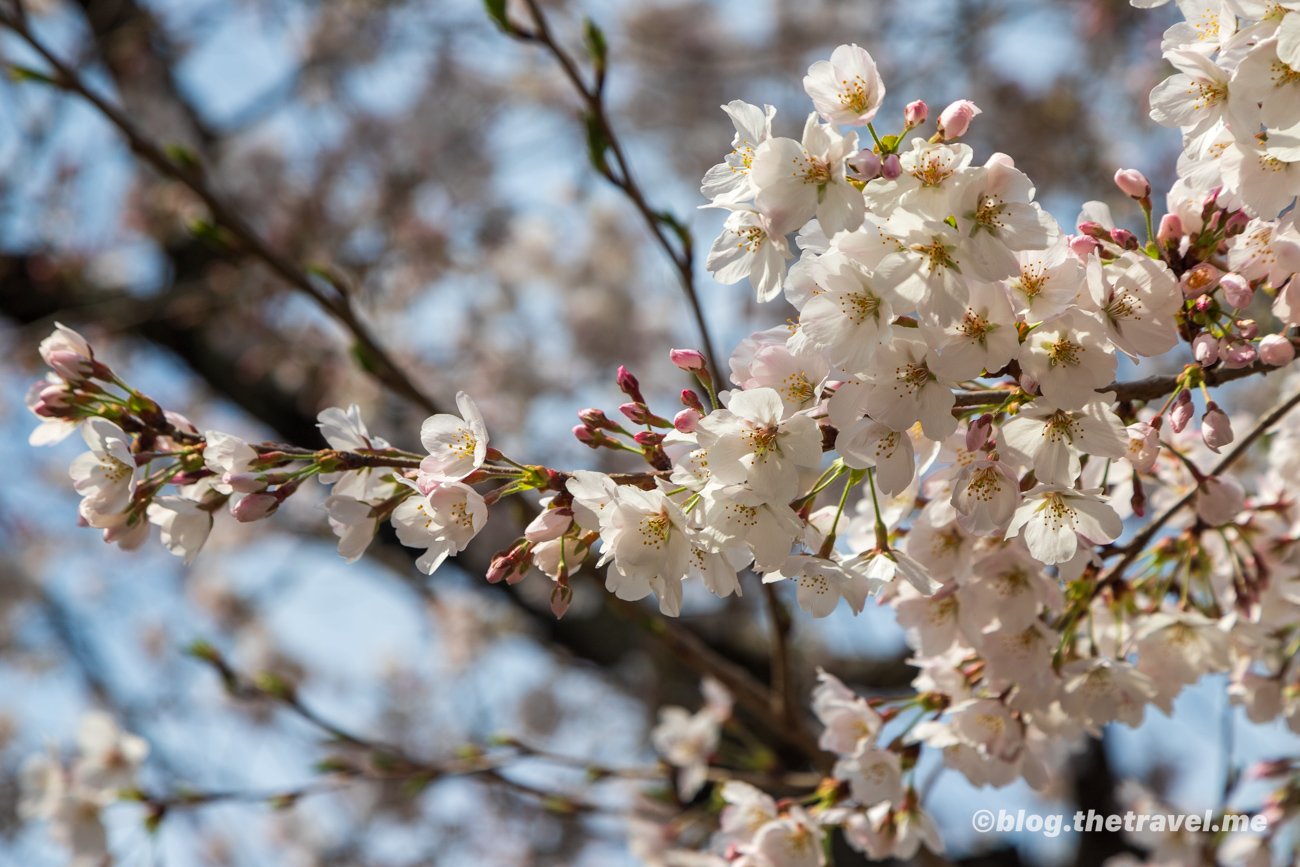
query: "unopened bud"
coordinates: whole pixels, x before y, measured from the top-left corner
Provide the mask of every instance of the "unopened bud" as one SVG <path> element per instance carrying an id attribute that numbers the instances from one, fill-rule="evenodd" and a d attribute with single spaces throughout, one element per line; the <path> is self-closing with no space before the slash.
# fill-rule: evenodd
<path id="1" fill-rule="evenodd" d="M 1264 337 L 1259 344 L 1259 357 L 1266 364 L 1276 367 L 1284 366 L 1292 362 L 1295 357 L 1295 348 L 1291 341 L 1283 335 L 1277 334 L 1272 334 Z"/>
<path id="2" fill-rule="evenodd" d="M 686 408 L 677 413 L 674 417 L 673 422 L 674 428 L 679 432 L 688 434 L 695 432 L 698 422 L 702 416 L 700 412 L 692 408 Z"/>
<path id="3" fill-rule="evenodd" d="M 604 414 L 602 410 L 594 408 L 589 408 L 578 411 L 577 415 L 582 421 L 584 426 L 590 429 L 597 430 L 608 430 L 615 431 L 620 429 L 619 425 L 611 420 Z"/>
<path id="4" fill-rule="evenodd" d="M 1260 329 L 1258 323 L 1252 319 L 1242 319 L 1237 322 L 1237 330 L 1239 335 L 1246 340 L 1252 340 L 1258 336 Z"/>
<path id="5" fill-rule="evenodd" d="M 532 557 L 531 546 L 528 542 L 524 541 L 507 550 L 497 553 L 493 558 L 485 577 L 489 583 L 498 583 L 504 579 L 509 585 L 515 583 L 524 577 L 531 565 Z"/>
<path id="6" fill-rule="evenodd" d="M 1132 198 L 1139 200 L 1143 199 L 1150 195 L 1151 189 L 1150 184 L 1143 174 L 1135 169 L 1121 169 L 1114 175 L 1114 181 L 1119 189 Z"/>
<path id="7" fill-rule="evenodd" d="M 1114 228 L 1110 233 L 1111 238 L 1114 242 L 1125 250 L 1134 251 L 1140 247 L 1136 236 L 1130 230 L 1119 228 Z"/>
<path id="8" fill-rule="evenodd" d="M 848 164 L 850 178 L 861 181 L 868 182 L 880 176 L 882 165 L 882 158 L 872 151 L 862 149 Z"/>
<path id="9" fill-rule="evenodd" d="M 664 428 L 669 428 L 673 425 L 666 420 L 653 414 L 644 403 L 627 403 L 620 406 L 619 410 L 630 420 L 635 424 L 652 426 Z"/>
<path id="10" fill-rule="evenodd" d="M 1194 414 L 1194 409 L 1190 393 L 1184 390 L 1176 398 L 1169 414 L 1171 430 L 1175 433 L 1181 433 L 1190 421 Z"/>
<path id="11" fill-rule="evenodd" d="M 1254 296 L 1254 291 L 1249 281 L 1239 274 L 1233 273 L 1224 274 L 1219 283 L 1223 290 L 1224 297 L 1234 308 L 1243 309 L 1251 304 Z"/>
<path id="12" fill-rule="evenodd" d="M 1200 263 L 1183 274 L 1180 283 L 1184 297 L 1191 298 L 1204 295 L 1211 291 L 1220 281 L 1220 271 L 1214 265 L 1207 263 Z"/>
<path id="13" fill-rule="evenodd" d="M 924 123 L 928 117 L 928 105 L 923 101 L 917 100 L 906 105 L 904 113 L 906 130 L 910 130 Z"/>
<path id="14" fill-rule="evenodd" d="M 1253 345 L 1239 338 L 1230 338 L 1224 337 L 1219 344 L 1219 356 L 1226 368 L 1237 369 L 1248 366 L 1257 359 L 1257 351 Z"/>
<path id="15" fill-rule="evenodd" d="M 988 440 L 992 429 L 992 415 L 987 413 L 970 423 L 967 430 L 965 440 L 966 450 L 973 453 L 983 447 Z"/>
<path id="16" fill-rule="evenodd" d="M 673 364 L 685 371 L 694 372 L 706 369 L 706 360 L 702 353 L 696 350 L 688 349 L 671 349 L 670 358 Z"/>
<path id="17" fill-rule="evenodd" d="M 1100 242 L 1093 238 L 1085 235 L 1076 235 L 1069 237 L 1068 245 L 1073 253 L 1080 259 L 1086 259 L 1101 247 Z"/>
<path id="18" fill-rule="evenodd" d="M 1110 231 L 1100 223 L 1093 221 L 1085 221 L 1078 224 L 1077 230 L 1082 234 L 1096 239 L 1102 241 L 1111 241 L 1111 236 Z"/>
<path id="19" fill-rule="evenodd" d="M 681 393 L 680 399 L 683 406 L 698 412 L 701 416 L 707 414 L 698 395 L 692 389 L 684 389 Z"/>
<path id="20" fill-rule="evenodd" d="M 1203 367 L 1208 367 L 1216 363 L 1219 359 L 1219 341 L 1212 335 L 1207 332 L 1201 332 L 1192 340 L 1192 353 L 1195 360 Z M 1183 391 L 1178 399 L 1182 399 L 1187 393 Z"/>
<path id="21" fill-rule="evenodd" d="M 1238 210 L 1229 217 L 1225 225 L 1225 236 L 1232 237 L 1241 234 L 1249 223 L 1249 217 L 1243 210 Z"/>
<path id="22" fill-rule="evenodd" d="M 902 169 L 901 162 L 897 154 L 891 154 L 885 156 L 882 161 L 881 171 L 881 175 L 884 179 L 892 181 L 897 179 L 902 175 Z"/>
<path id="23" fill-rule="evenodd" d="M 1157 239 L 1160 244 L 1171 247 L 1176 246 L 1184 234 L 1182 222 L 1177 214 L 1166 214 L 1161 218 L 1157 234 Z"/>
<path id="24" fill-rule="evenodd" d="M 619 366 L 616 379 L 619 389 L 635 402 L 644 404 L 645 402 L 640 390 L 638 380 L 623 366 Z"/>
<path id="25" fill-rule="evenodd" d="M 1037 394 L 1039 391 L 1039 382 L 1027 374 L 1022 373 L 1019 378 L 1019 386 L 1026 394 Z"/>
<path id="26" fill-rule="evenodd" d="M 1147 500 L 1143 484 L 1140 477 L 1134 472 L 1132 483 L 1132 493 L 1130 505 L 1134 514 L 1139 518 L 1145 517 Z"/>
<path id="27" fill-rule="evenodd" d="M 72 350 L 55 350 L 46 354 L 45 362 L 61 376 L 70 381 L 80 381 L 88 378 L 94 373 L 95 367 L 91 359 Z"/>
<path id="28" fill-rule="evenodd" d="M 253 493 L 244 497 L 232 506 L 231 513 L 236 520 L 243 523 L 250 523 L 266 518 L 275 512 L 280 504 L 280 499 L 271 494 L 263 493 Z"/>
<path id="29" fill-rule="evenodd" d="M 636 433 L 633 438 L 635 442 L 644 447 L 652 447 L 659 446 L 664 441 L 664 435 L 656 432 L 646 431 Z"/>
<path id="30" fill-rule="evenodd" d="M 966 133 L 973 118 L 983 112 L 970 100 L 962 99 L 952 103 L 942 111 L 937 123 L 939 132 L 944 140 L 950 140 L 958 138 Z"/>
<path id="31" fill-rule="evenodd" d="M 1202 295 L 1196 299 L 1193 308 L 1196 313 L 1203 314 L 1209 313 L 1215 306 L 1215 301 L 1210 295 Z"/>
<path id="32" fill-rule="evenodd" d="M 583 425 L 573 427 L 572 432 L 576 439 L 593 449 L 600 448 L 607 439 L 603 434 L 598 431 L 589 428 Z"/>
<path id="33" fill-rule="evenodd" d="M 1213 400 L 1207 404 L 1207 411 L 1202 417 L 1202 436 L 1205 443 L 1212 451 L 1218 453 L 1221 447 L 1230 444 L 1235 439 L 1229 418 L 1218 406 Z"/>

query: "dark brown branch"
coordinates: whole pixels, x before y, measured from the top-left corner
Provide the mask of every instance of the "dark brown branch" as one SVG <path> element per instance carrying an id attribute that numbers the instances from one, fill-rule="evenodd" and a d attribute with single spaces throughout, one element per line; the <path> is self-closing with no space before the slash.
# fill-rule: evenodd
<path id="1" fill-rule="evenodd" d="M 244 247 L 290 286 L 310 297 L 352 334 L 360 351 L 369 362 L 375 376 L 395 392 L 430 413 L 440 412 L 436 403 L 419 389 L 397 365 L 360 320 L 343 291 L 328 293 L 317 286 L 303 269 L 269 246 L 253 228 L 215 193 L 198 169 L 177 162 L 144 135 L 125 114 L 90 90 L 76 72 L 57 57 L 31 33 L 25 22 L 0 8 L 0 24 L 16 33 L 49 63 L 55 74 L 53 80 L 60 87 L 80 96 L 92 105 L 122 133 L 135 153 L 161 174 L 181 182 L 205 203 L 215 223 L 225 228 Z"/>

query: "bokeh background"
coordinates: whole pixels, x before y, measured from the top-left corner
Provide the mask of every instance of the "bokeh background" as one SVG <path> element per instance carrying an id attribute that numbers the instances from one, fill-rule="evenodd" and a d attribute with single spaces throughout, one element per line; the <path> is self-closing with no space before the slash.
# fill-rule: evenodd
<path id="1" fill-rule="evenodd" d="M 77 99 L 40 85 L 0 82 L 0 865 L 42 867 L 66 860 L 41 829 L 17 822 L 17 767 L 30 753 L 69 742 L 80 712 L 102 706 L 154 745 L 143 779 L 155 789 L 270 791 L 308 781 L 324 751 L 317 730 L 268 707 L 230 701 L 211 672 L 181 653 L 197 637 L 215 643 L 242 671 L 274 670 L 299 683 L 304 698 L 335 720 L 433 759 L 505 732 L 559 753 L 620 766 L 653 763 L 645 736 L 661 703 L 699 706 L 698 680 L 580 583 L 572 611 L 556 623 L 542 576 L 508 589 L 481 580 L 490 555 L 519 534 L 517 517 L 504 508 L 461 560 L 426 580 L 394 540 L 380 538 L 360 564 L 341 562 L 312 490 L 257 526 L 220 519 L 200 559 L 188 569 L 155 544 L 126 555 L 75 524 L 77 501 L 65 471 L 80 442 L 34 450 L 21 396 L 41 371 L 34 347 L 57 319 L 81 330 L 127 380 L 204 428 L 316 447 L 319 409 L 359 403 L 374 433 L 415 448 L 422 413 L 383 389 L 359 367 L 345 332 L 252 259 L 209 248 L 188 230 L 204 210 L 182 187 L 140 167 L 113 128 Z M 666 351 L 699 342 L 674 274 L 631 207 L 588 166 L 575 94 L 545 53 L 500 34 L 475 0 L 26 0 L 34 30 L 159 142 L 185 144 L 200 156 L 210 180 L 283 253 L 345 273 L 360 310 L 411 376 L 446 407 L 462 388 L 483 408 L 495 446 L 529 461 L 568 468 L 629 469 L 614 453 L 589 451 L 568 433 L 581 407 L 616 408 L 615 368 L 626 363 L 666 413 L 686 383 Z M 983 110 L 968 138 L 980 160 L 1003 150 L 1037 182 L 1041 202 L 1067 227 L 1085 199 L 1109 200 L 1119 222 L 1137 230 L 1138 210 L 1109 181 L 1117 167 L 1137 167 L 1167 190 L 1180 141 L 1146 117 L 1146 94 L 1167 72 L 1158 43 L 1175 10 L 1134 11 L 1126 0 L 557 0 L 544 4 L 560 39 L 579 55 L 582 16 L 592 16 L 610 39 L 609 100 L 613 122 L 654 205 L 675 212 L 707 251 L 723 215 L 699 210 L 698 178 L 729 149 L 732 127 L 718 106 L 735 98 L 778 106 L 777 134 L 797 135 L 809 106 L 800 84 L 806 67 L 844 41 L 861 43 L 877 58 L 889 90 L 877 128 L 896 132 L 905 102 L 972 98 Z M 121 865 L 616 865 L 642 863 L 618 812 L 642 808 L 635 785 L 523 766 L 516 773 L 608 805 L 611 815 L 558 816 L 530 799 L 467 779 L 440 780 L 413 798 L 395 787 L 359 786 L 275 812 L 253 802 L 182 812 L 148 835 L 136 806 L 110 809 L 110 838 Z M 926 796 L 958 864 L 1097 864 L 1130 845 L 1118 835 L 974 835 L 969 816 L 978 807 L 1065 812 L 1114 809 L 1118 781 L 1133 778 L 1189 811 L 1220 804 L 1228 765 L 1297 748 L 1285 728 L 1253 726 L 1226 705 L 1221 677 L 1185 692 L 1170 719 L 1152 710 L 1141 729 L 1114 729 L 1081 747 L 1061 785 L 1043 798 L 1022 785 L 981 792 L 928 759 Z M 819 663 L 867 693 L 905 690 L 914 670 L 888 608 L 794 623 L 801 695 Z M 720 653 L 767 678 L 767 630 L 758 592 L 725 601 L 689 592 L 682 622 Z M 780 302 L 759 311 L 747 285 L 718 286 L 696 262 L 701 302 L 720 351 L 794 313 Z M 40 65 L 10 34 L 0 34 L 4 62 Z M 1236 399 L 1266 404 L 1271 384 Z"/>

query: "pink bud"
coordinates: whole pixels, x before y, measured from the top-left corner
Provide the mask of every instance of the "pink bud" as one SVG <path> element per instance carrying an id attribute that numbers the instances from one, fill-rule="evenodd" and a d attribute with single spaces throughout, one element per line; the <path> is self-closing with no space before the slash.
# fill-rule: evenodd
<path id="1" fill-rule="evenodd" d="M 1070 236 L 1068 243 L 1070 248 L 1074 255 L 1081 259 L 1085 259 L 1095 251 L 1101 248 L 1101 244 L 1093 238 L 1083 235 Z"/>
<path id="2" fill-rule="evenodd" d="M 1039 391 L 1039 383 L 1028 374 L 1022 373 L 1019 378 L 1019 385 L 1022 390 L 1028 394 L 1037 394 Z"/>
<path id="3" fill-rule="evenodd" d="M 585 427 L 595 430 L 618 430 L 619 426 L 605 415 L 602 410 L 594 408 L 587 408 L 577 412 Z"/>
<path id="4" fill-rule="evenodd" d="M 1211 296 L 1205 295 L 1196 298 L 1193 308 L 1196 312 L 1204 314 L 1209 312 L 1216 305 L 1214 300 Z"/>
<path id="5" fill-rule="evenodd" d="M 1093 221 L 1085 221 L 1078 224 L 1078 231 L 1082 234 L 1103 241 L 1111 241 L 1110 231 L 1100 223 Z"/>
<path id="6" fill-rule="evenodd" d="M 857 180 L 867 182 L 876 178 L 880 175 L 882 164 L 880 156 L 871 151 L 863 150 L 858 153 L 848 165 L 850 177 Z"/>
<path id="7" fill-rule="evenodd" d="M 1220 281 L 1220 271 L 1214 265 L 1207 263 L 1201 263 L 1186 271 L 1180 281 L 1183 295 L 1187 298 L 1202 296 L 1211 291 Z"/>
<path id="8" fill-rule="evenodd" d="M 1225 236 L 1232 237 L 1241 234 L 1249 223 L 1249 217 L 1243 210 L 1238 210 L 1231 215 L 1228 219 L 1225 226 Z"/>
<path id="9" fill-rule="evenodd" d="M 1184 234 L 1181 219 L 1175 214 L 1165 214 L 1161 219 L 1157 235 L 1157 239 L 1161 244 L 1169 246 L 1177 243 Z"/>
<path id="10" fill-rule="evenodd" d="M 253 472 L 227 473 L 222 478 L 223 483 L 230 486 L 233 490 L 240 493 L 253 494 L 265 491 L 268 486 L 268 480 L 266 474 Z"/>
<path id="11" fill-rule="evenodd" d="M 1207 410 L 1201 420 L 1203 441 L 1213 451 L 1218 453 L 1221 447 L 1233 443 L 1234 436 L 1229 418 L 1218 406 L 1214 401 L 1210 401 L 1207 406 Z"/>
<path id="12" fill-rule="evenodd" d="M 671 427 L 670 423 L 656 416 L 642 403 L 625 403 L 618 408 L 629 420 L 636 424 L 664 427 Z"/>
<path id="13" fill-rule="evenodd" d="M 231 513 L 237 521 L 245 523 L 254 522 L 266 518 L 277 510 L 280 503 L 279 499 L 273 495 L 264 493 L 255 493 L 244 497 L 231 507 Z"/>
<path id="14" fill-rule="evenodd" d="M 1242 309 L 1248 306 L 1253 299 L 1254 291 L 1249 282 L 1239 274 L 1233 273 L 1227 273 L 1220 279 L 1219 284 L 1222 288 L 1225 299 L 1235 308 Z M 1197 267 L 1213 267 L 1201 265 Z"/>
<path id="15" fill-rule="evenodd" d="M 61 384 L 51 384 L 40 391 L 38 396 L 41 403 L 47 408 L 62 408 L 68 405 L 67 400 L 69 393 L 67 387 Z"/>
<path id="16" fill-rule="evenodd" d="M 1150 183 L 1141 172 L 1135 169 L 1121 169 L 1114 175 L 1114 181 L 1121 191 L 1132 198 L 1140 200 L 1149 196 L 1151 191 Z"/>
<path id="17" fill-rule="evenodd" d="M 1120 228 L 1111 229 L 1110 235 L 1113 241 L 1118 245 L 1126 250 L 1134 251 L 1138 249 L 1139 245 L 1137 238 L 1131 231 Z"/>
<path id="18" fill-rule="evenodd" d="M 905 124 L 907 129 L 911 129 L 925 123 L 928 117 L 928 105 L 923 101 L 917 100 L 908 104 L 905 108 Z"/>
<path id="19" fill-rule="evenodd" d="M 696 429 L 697 424 L 702 416 L 698 411 L 692 408 L 686 408 L 677 413 L 674 417 L 673 422 L 674 428 L 682 433 L 693 433 Z"/>
<path id="20" fill-rule="evenodd" d="M 1252 319 L 1242 319 L 1237 322 L 1237 332 L 1244 340 L 1252 340 L 1258 336 L 1260 329 L 1258 323 Z"/>
<path id="21" fill-rule="evenodd" d="M 697 350 L 671 349 L 670 358 L 673 364 L 685 371 L 692 372 L 701 370 L 706 367 L 705 357 Z"/>
<path id="22" fill-rule="evenodd" d="M 635 402 L 644 404 L 645 402 L 641 394 L 638 380 L 624 366 L 620 366 L 617 373 L 616 379 L 619 389 Z"/>
<path id="23" fill-rule="evenodd" d="M 1218 353 L 1225 366 L 1230 369 L 1238 369 L 1252 364 L 1257 359 L 1257 351 L 1253 345 L 1238 338 L 1226 338 L 1220 339 Z"/>
<path id="24" fill-rule="evenodd" d="M 1190 393 L 1186 391 L 1181 391 L 1170 410 L 1170 427 L 1176 433 L 1181 433 L 1190 421 L 1194 414 L 1194 409 Z"/>
<path id="25" fill-rule="evenodd" d="M 1265 364 L 1276 367 L 1284 366 L 1292 362 L 1295 357 L 1295 348 L 1289 339 L 1279 334 L 1272 334 L 1263 338 L 1259 344 L 1259 356 Z"/>
<path id="26" fill-rule="evenodd" d="M 692 389 L 684 389 L 681 393 L 680 399 L 683 406 L 696 411 L 702 416 L 706 414 L 705 410 L 698 395 Z"/>
<path id="27" fill-rule="evenodd" d="M 965 444 L 967 452 L 974 452 L 980 449 L 988 440 L 992 427 L 992 415 L 987 413 L 970 423 L 966 433 Z"/>
<path id="28" fill-rule="evenodd" d="M 881 170 L 881 176 L 887 180 L 895 180 L 901 176 L 902 172 L 901 162 L 897 154 L 891 153 L 883 158 Z"/>
<path id="29" fill-rule="evenodd" d="M 572 600 L 572 589 L 566 585 L 557 585 L 553 590 L 550 599 L 551 610 L 557 619 L 562 618 L 569 608 Z"/>
<path id="30" fill-rule="evenodd" d="M 983 112 L 970 100 L 962 99 L 952 103 L 943 110 L 937 123 L 939 132 L 945 140 L 957 139 L 966 133 L 973 118 Z"/>
<path id="31" fill-rule="evenodd" d="M 577 425 L 572 430 L 573 435 L 582 443 L 594 449 L 601 447 L 602 442 L 605 438 L 603 435 L 593 431 L 584 425 Z"/>
<path id="32" fill-rule="evenodd" d="M 661 445 L 665 435 L 656 432 L 646 431 L 636 433 L 633 438 L 635 442 L 644 447 L 655 447 Z"/>
<path id="33" fill-rule="evenodd" d="M 1194 359 L 1203 367 L 1208 367 L 1216 363 L 1219 359 L 1219 341 L 1212 335 L 1207 332 L 1202 332 L 1195 337 L 1192 342 L 1192 351 Z M 1180 398 L 1187 392 L 1183 392 Z"/>
<path id="34" fill-rule="evenodd" d="M 510 584 L 514 584 L 525 576 L 531 564 L 532 557 L 530 546 L 527 542 L 516 544 L 513 548 L 498 553 L 494 556 L 485 577 L 489 583 L 498 583 L 503 580 Z"/>
<path id="35" fill-rule="evenodd" d="M 45 354 L 45 362 L 61 376 L 70 381 L 79 381 L 90 377 L 94 370 L 94 365 L 91 359 L 72 350 L 55 350 Z"/>

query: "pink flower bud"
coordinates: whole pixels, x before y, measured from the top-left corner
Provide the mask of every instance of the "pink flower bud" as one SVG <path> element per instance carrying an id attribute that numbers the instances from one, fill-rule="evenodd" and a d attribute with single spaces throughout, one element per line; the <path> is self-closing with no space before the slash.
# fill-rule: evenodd
<path id="1" fill-rule="evenodd" d="M 1110 231 L 1100 223 L 1093 221 L 1085 221 L 1078 224 L 1078 231 L 1082 234 L 1103 241 L 1111 241 Z"/>
<path id="2" fill-rule="evenodd" d="M 867 183 L 880 175 L 882 164 L 880 156 L 871 151 L 864 150 L 859 152 L 848 165 L 850 177 Z"/>
<path id="3" fill-rule="evenodd" d="M 1181 433 L 1190 421 L 1194 414 L 1194 409 L 1190 393 L 1186 391 L 1181 391 L 1170 410 L 1170 426 L 1174 433 Z"/>
<path id="4" fill-rule="evenodd" d="M 1227 273 L 1220 279 L 1219 284 L 1222 288 L 1225 299 L 1235 308 L 1242 309 L 1248 306 L 1253 299 L 1254 291 L 1249 282 L 1239 274 L 1233 273 Z M 1198 267 L 1208 267 L 1203 265 Z"/>
<path id="5" fill-rule="evenodd" d="M 231 508 L 231 513 L 236 520 L 243 523 L 254 522 L 265 518 L 274 513 L 278 508 L 280 501 L 276 496 L 264 493 L 254 493 L 244 497 Z"/>
<path id="6" fill-rule="evenodd" d="M 57 350 L 46 353 L 45 362 L 61 376 L 70 381 L 79 381 L 89 378 L 95 370 L 92 360 L 71 350 Z"/>
<path id="7" fill-rule="evenodd" d="M 595 430 L 618 430 L 620 426 L 611 420 L 604 414 L 602 410 L 594 408 L 587 408 L 577 412 L 585 427 Z"/>
<path id="8" fill-rule="evenodd" d="M 1150 183 L 1141 172 L 1135 169 L 1121 169 L 1114 175 L 1114 181 L 1119 189 L 1132 198 L 1140 200 L 1149 196 L 1151 191 Z"/>
<path id="9" fill-rule="evenodd" d="M 1257 351 L 1253 345 L 1239 338 L 1224 338 L 1219 341 L 1218 355 L 1228 369 L 1238 369 L 1252 364 L 1257 359 Z"/>
<path id="10" fill-rule="evenodd" d="M 1207 263 L 1200 263 L 1187 271 L 1181 278 L 1180 283 L 1183 295 L 1187 298 L 1202 296 L 1211 291 L 1220 281 L 1220 271 L 1214 265 Z"/>
<path id="11" fill-rule="evenodd" d="M 1147 498 L 1141 478 L 1135 475 L 1132 480 L 1132 487 L 1133 491 L 1130 501 L 1130 506 L 1135 516 L 1140 518 L 1145 517 L 1146 513 Z"/>
<path id="12" fill-rule="evenodd" d="M 702 417 L 701 413 L 692 408 L 686 408 L 677 413 L 674 417 L 673 422 L 674 428 L 681 433 L 693 433 L 696 429 L 698 422 Z"/>
<path id="13" fill-rule="evenodd" d="M 1295 357 L 1295 348 L 1289 339 L 1279 334 L 1272 334 L 1263 338 L 1259 344 L 1259 356 L 1265 364 L 1276 367 L 1284 366 L 1292 362 Z"/>
<path id="14" fill-rule="evenodd" d="M 1252 340 L 1258 336 L 1260 329 L 1258 323 L 1252 319 L 1242 319 L 1237 322 L 1237 332 L 1244 340 Z"/>
<path id="15" fill-rule="evenodd" d="M 706 367 L 706 360 L 702 353 L 696 350 L 672 349 L 670 353 L 670 358 L 673 364 L 685 371 L 692 372 L 701 370 Z"/>
<path id="16" fill-rule="evenodd" d="M 882 160 L 881 175 L 886 180 L 895 180 L 901 176 L 902 172 L 901 162 L 897 154 L 889 154 Z"/>
<path id="17" fill-rule="evenodd" d="M 497 553 L 493 558 L 485 577 L 489 583 L 498 583 L 503 580 L 510 584 L 514 584 L 525 576 L 531 564 L 532 559 L 531 546 L 525 542 L 516 545 L 510 549 Z"/>
<path id="18" fill-rule="evenodd" d="M 590 429 L 583 425 L 573 427 L 572 432 L 576 439 L 593 449 L 600 448 L 605 437 L 601 434 Z"/>
<path id="19" fill-rule="evenodd" d="M 1039 391 L 1039 383 L 1029 375 L 1022 373 L 1019 379 L 1019 385 L 1022 390 L 1028 394 L 1037 394 Z"/>
<path id="20" fill-rule="evenodd" d="M 1233 442 L 1234 436 L 1229 418 L 1218 406 L 1214 401 L 1210 401 L 1207 406 L 1207 410 L 1201 419 L 1202 431 L 1202 437 L 1207 447 L 1218 454 L 1220 448 Z"/>
<path id="21" fill-rule="evenodd" d="M 642 403 L 627 403 L 620 406 L 619 410 L 630 420 L 636 424 L 668 428 L 672 426 L 671 423 L 655 415 Z"/>
<path id="22" fill-rule="evenodd" d="M 67 398 L 69 397 L 68 389 L 62 384 L 51 384 L 40 391 L 38 396 L 41 403 L 47 408 L 62 408 L 68 406 Z"/>
<path id="23" fill-rule="evenodd" d="M 680 399 L 683 406 L 696 411 L 702 416 L 707 414 L 702 404 L 698 395 L 691 389 L 684 389 L 681 393 Z"/>
<path id="24" fill-rule="evenodd" d="M 1094 252 L 1101 248 L 1101 244 L 1093 238 L 1083 235 L 1070 236 L 1068 244 L 1072 252 L 1080 259 L 1085 259 Z"/>
<path id="25" fill-rule="evenodd" d="M 1162 216 L 1157 233 L 1157 239 L 1159 243 L 1168 246 L 1176 245 L 1184 234 L 1182 220 L 1175 214 L 1170 213 Z"/>
<path id="26" fill-rule="evenodd" d="M 966 433 L 965 444 L 967 452 L 974 452 L 980 449 L 988 440 L 992 427 L 992 415 L 987 413 L 970 423 Z"/>
<path id="27" fill-rule="evenodd" d="M 1203 367 L 1208 367 L 1216 363 L 1219 359 L 1219 341 L 1212 335 L 1207 332 L 1202 332 L 1195 337 L 1192 342 L 1192 351 L 1194 359 Z M 1187 393 L 1183 392 L 1180 396 L 1180 400 Z"/>
<path id="28" fill-rule="evenodd" d="M 1249 223 L 1249 217 L 1244 211 L 1238 210 L 1231 215 L 1228 219 L 1225 226 L 1225 236 L 1232 237 L 1241 234 Z"/>
<path id="29" fill-rule="evenodd" d="M 635 442 L 644 447 L 656 447 L 663 443 L 664 435 L 656 432 L 646 431 L 636 433 L 633 438 Z"/>
<path id="30" fill-rule="evenodd" d="M 962 99 L 952 103 L 944 109 L 937 122 L 939 132 L 946 141 L 958 138 L 966 133 L 973 118 L 983 112 L 970 100 Z"/>
<path id="31" fill-rule="evenodd" d="M 1139 245 L 1137 238 L 1131 231 L 1120 228 L 1111 229 L 1110 235 L 1113 241 L 1118 245 L 1126 250 L 1133 251 L 1138 249 Z"/>
<path id="32" fill-rule="evenodd" d="M 222 479 L 223 483 L 230 486 L 233 490 L 240 493 L 253 494 L 265 491 L 268 486 L 268 480 L 266 474 L 253 472 L 243 473 L 225 473 Z"/>
<path id="33" fill-rule="evenodd" d="M 619 388 L 634 402 L 644 404 L 645 401 L 640 391 L 638 380 L 624 366 L 620 366 L 618 370 L 616 380 Z"/>
<path id="34" fill-rule="evenodd" d="M 911 129 L 925 123 L 928 117 L 928 105 L 923 101 L 917 100 L 908 104 L 905 108 L 905 124 L 907 129 Z"/>

